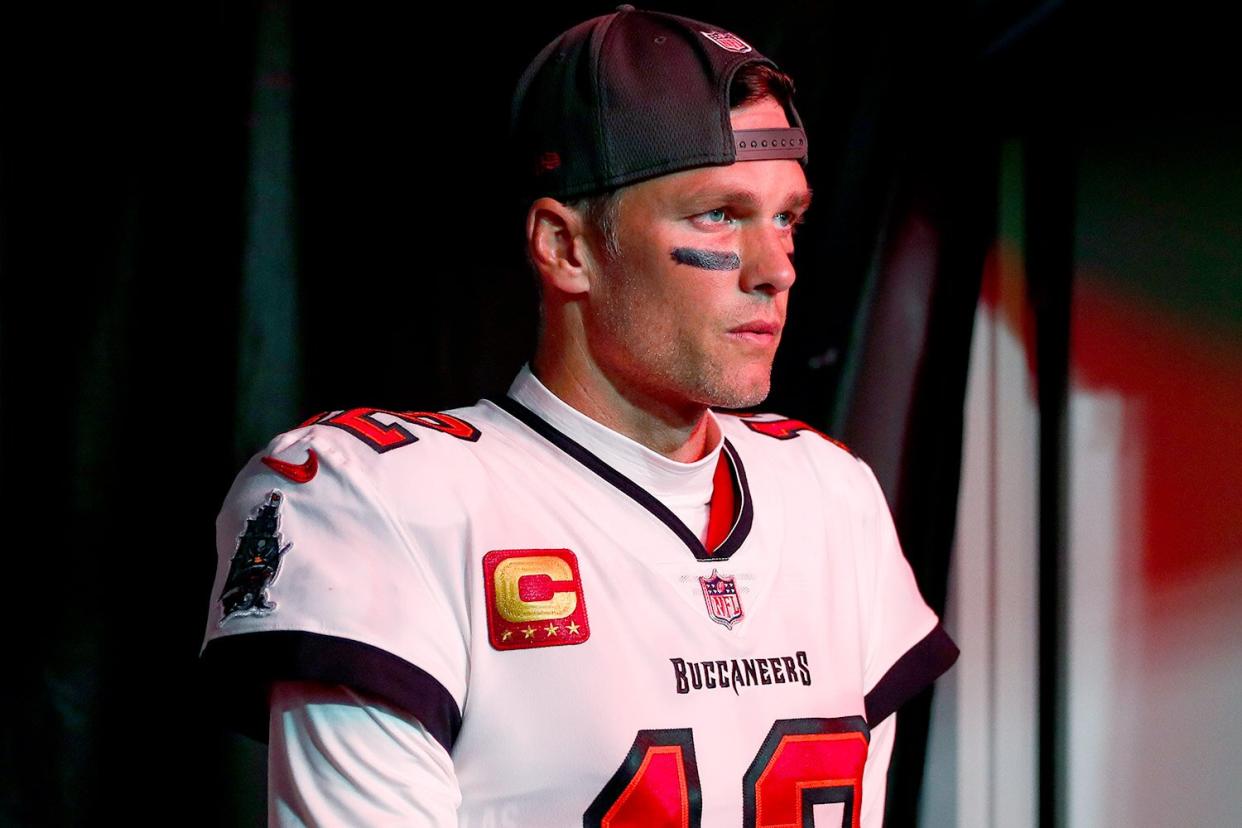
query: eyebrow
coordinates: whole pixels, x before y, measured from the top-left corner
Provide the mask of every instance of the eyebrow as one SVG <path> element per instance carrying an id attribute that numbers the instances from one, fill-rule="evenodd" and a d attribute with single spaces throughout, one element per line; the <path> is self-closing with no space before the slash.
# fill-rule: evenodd
<path id="1" fill-rule="evenodd" d="M 718 193 L 709 188 L 700 190 L 688 192 L 685 196 L 686 202 L 694 202 L 705 201 L 715 203 L 737 204 L 751 210 L 758 209 L 759 199 L 751 190 L 735 190 Z M 805 210 L 809 209 L 812 199 L 812 190 L 808 188 L 802 191 L 792 194 L 786 198 L 782 205 L 782 210 L 797 209 Z"/>
<path id="2" fill-rule="evenodd" d="M 801 192 L 793 195 L 786 203 L 786 209 L 796 208 L 804 210 L 808 210 L 811 206 L 813 193 L 809 187 Z"/>

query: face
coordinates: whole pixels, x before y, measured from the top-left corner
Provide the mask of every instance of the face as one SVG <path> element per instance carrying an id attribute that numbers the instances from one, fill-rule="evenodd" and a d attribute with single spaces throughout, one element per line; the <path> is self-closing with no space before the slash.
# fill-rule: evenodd
<path id="1" fill-rule="evenodd" d="M 633 185 L 624 191 L 618 217 L 620 257 L 604 264 L 602 274 L 592 283 L 586 320 L 588 345 L 595 363 L 617 384 L 674 408 L 701 406 L 744 407 L 761 402 L 769 393 L 771 368 L 785 320 L 789 289 L 796 278 L 792 262 L 794 228 L 809 205 L 810 195 L 801 165 L 792 159 L 738 162 L 726 167 L 708 167 L 680 172 Z M 734 130 L 790 126 L 780 104 L 767 98 L 732 111 Z"/>

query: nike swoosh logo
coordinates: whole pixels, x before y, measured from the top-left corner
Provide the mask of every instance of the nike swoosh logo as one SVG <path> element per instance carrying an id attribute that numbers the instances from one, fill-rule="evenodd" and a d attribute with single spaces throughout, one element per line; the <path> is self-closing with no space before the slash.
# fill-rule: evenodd
<path id="1" fill-rule="evenodd" d="M 297 464 L 277 459 L 271 456 L 263 456 L 260 461 L 282 476 L 296 483 L 307 483 L 315 476 L 318 470 L 318 457 L 314 449 L 308 449 L 308 458 L 303 463 Z"/>

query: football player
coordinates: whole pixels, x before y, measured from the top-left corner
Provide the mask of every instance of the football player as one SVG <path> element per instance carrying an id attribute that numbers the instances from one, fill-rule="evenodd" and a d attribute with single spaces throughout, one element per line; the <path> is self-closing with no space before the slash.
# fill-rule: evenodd
<path id="1" fill-rule="evenodd" d="M 276 438 L 238 475 L 216 523 L 220 563 L 203 653 L 239 723 L 269 740 L 269 813 L 272 824 L 585 826 L 879 826 L 898 706 L 946 670 L 958 653 L 917 590 L 875 476 L 851 451 L 802 423 L 772 414 L 737 416 L 712 410 L 753 406 L 765 399 L 794 278 L 794 234 L 812 200 L 804 171 L 808 147 L 787 77 L 743 39 L 713 25 L 625 6 L 566 31 L 535 57 L 514 94 L 512 141 L 525 195 L 527 254 L 542 287 L 538 348 L 505 397 L 446 412 L 331 410 Z"/>

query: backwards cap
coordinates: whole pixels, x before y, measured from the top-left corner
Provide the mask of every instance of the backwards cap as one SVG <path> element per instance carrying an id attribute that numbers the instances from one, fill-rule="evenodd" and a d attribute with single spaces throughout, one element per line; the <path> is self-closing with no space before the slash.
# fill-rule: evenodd
<path id="1" fill-rule="evenodd" d="M 641 11 L 624 4 L 614 12 L 576 25 L 547 45 L 525 70 L 516 88 L 511 115 L 511 143 L 518 156 L 519 189 L 526 198 L 549 196 L 566 201 L 685 169 L 751 160 L 790 158 L 806 163 L 806 139 L 801 120 L 790 102 L 785 109 L 791 128 L 732 131 L 728 91 L 736 72 L 747 64 L 777 65 L 733 34 L 712 25 L 666 13 Z"/>

